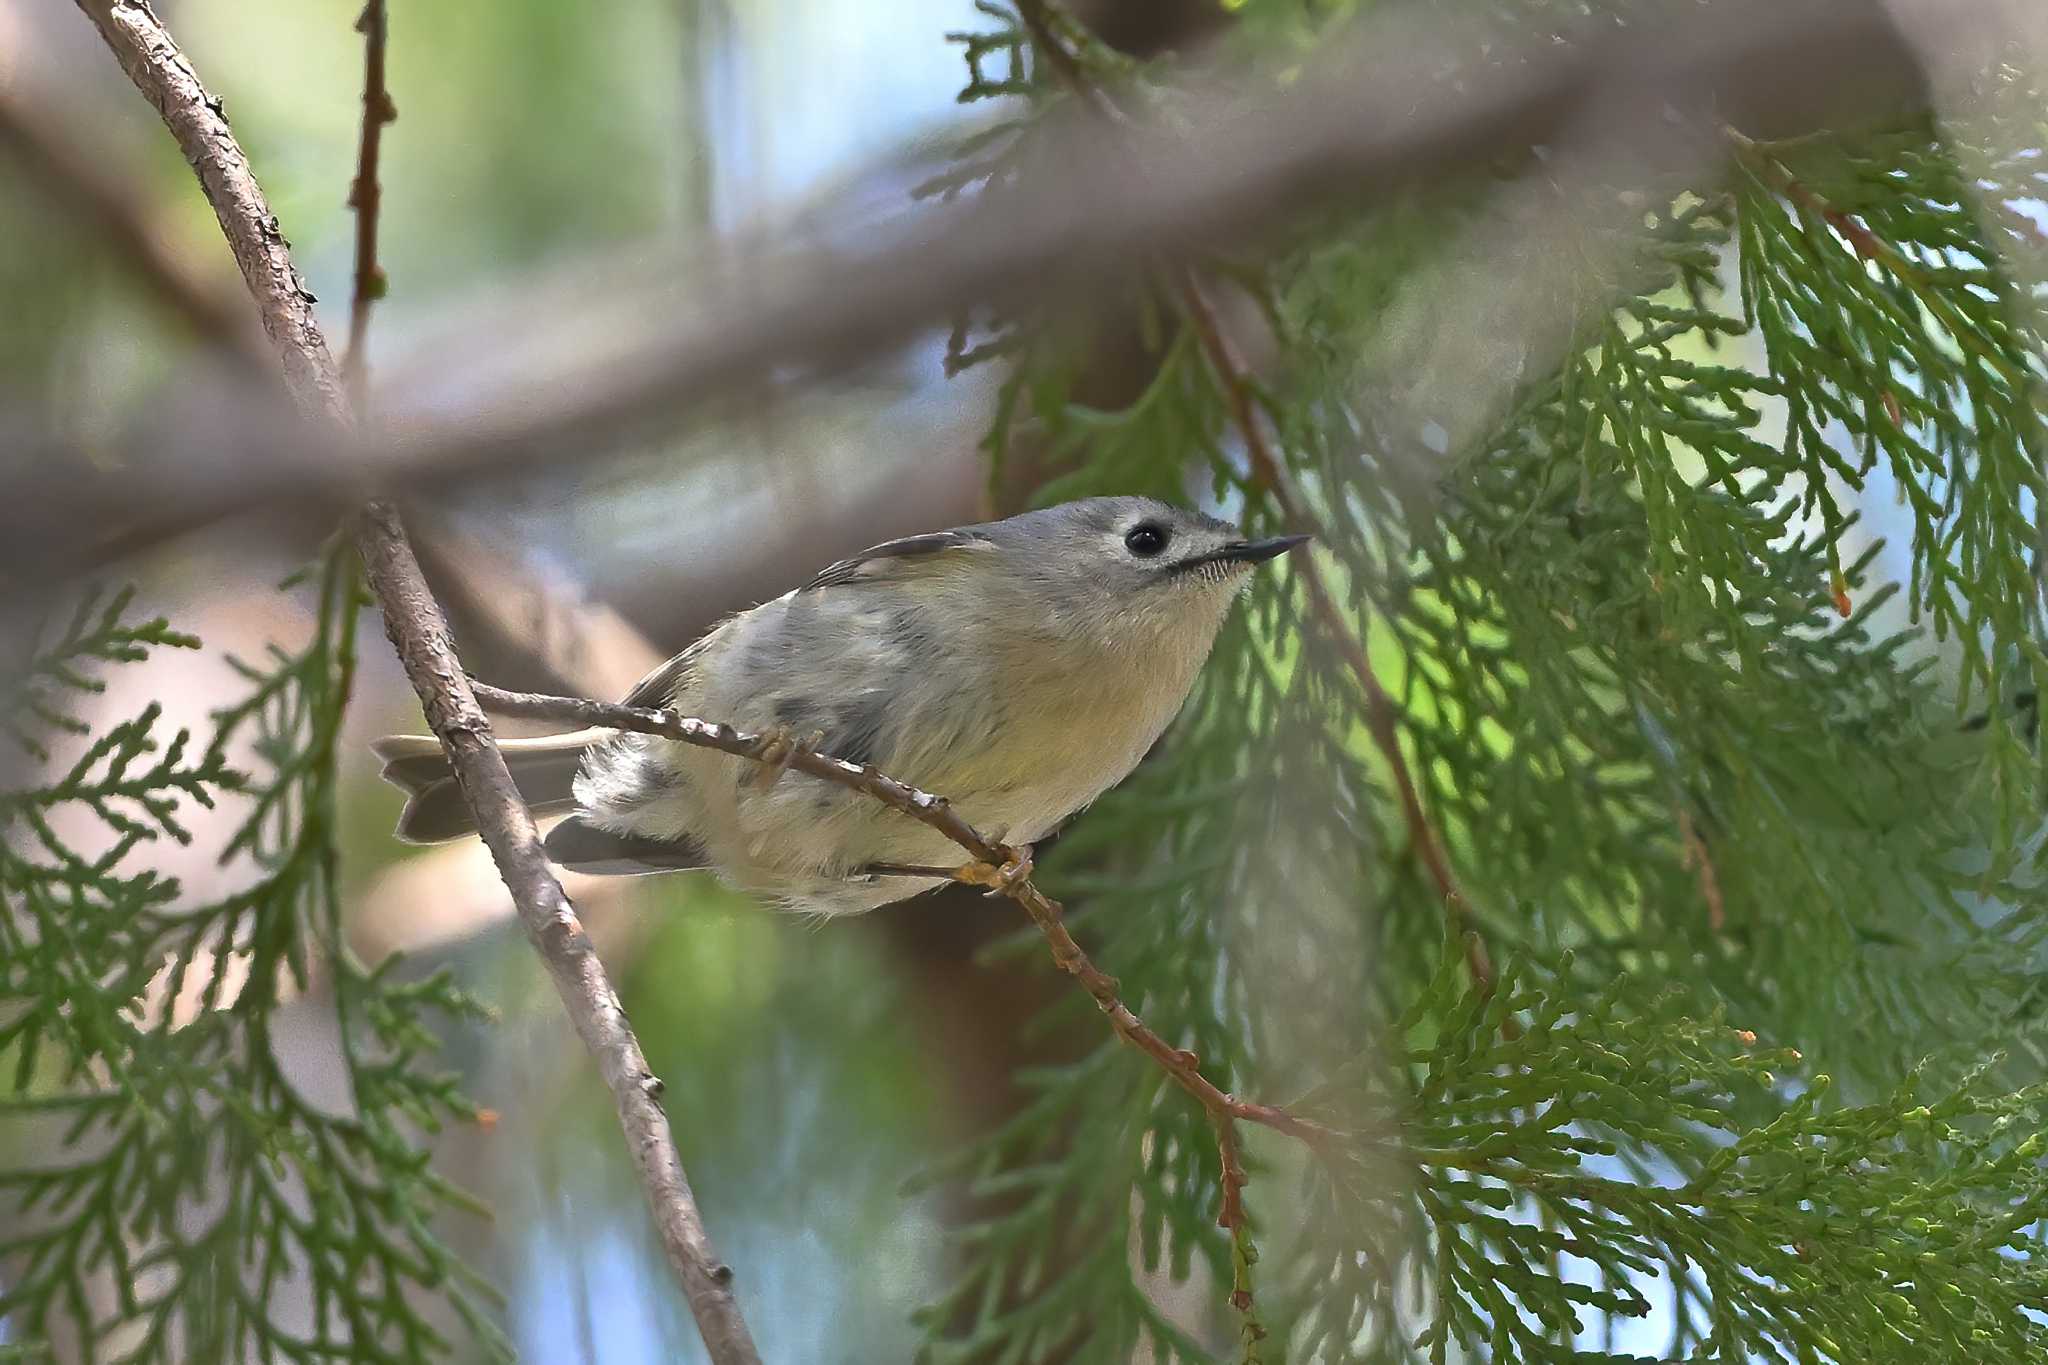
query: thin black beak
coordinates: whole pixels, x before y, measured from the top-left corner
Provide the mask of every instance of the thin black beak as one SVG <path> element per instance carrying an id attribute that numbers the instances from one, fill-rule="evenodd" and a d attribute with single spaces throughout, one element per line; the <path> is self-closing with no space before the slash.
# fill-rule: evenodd
<path id="1" fill-rule="evenodd" d="M 1213 553 L 1214 559 L 1230 562 L 1257 563 L 1275 558 L 1308 542 L 1312 537 L 1303 533 L 1260 540 L 1233 542 L 1225 545 Z"/>

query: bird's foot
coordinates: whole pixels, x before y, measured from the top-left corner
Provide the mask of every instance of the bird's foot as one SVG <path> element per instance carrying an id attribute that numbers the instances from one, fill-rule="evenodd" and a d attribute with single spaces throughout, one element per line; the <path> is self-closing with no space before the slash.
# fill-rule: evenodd
<path id="1" fill-rule="evenodd" d="M 1010 894 L 1017 886 L 1029 879 L 1034 869 L 1033 852 L 1029 844 L 1018 847 L 999 844 L 998 848 L 1005 858 L 1000 866 L 981 861 L 970 862 L 955 870 L 953 876 L 955 880 L 986 887 L 990 896 Z"/>
<path id="2" fill-rule="evenodd" d="M 744 779 L 748 785 L 758 790 L 768 790 L 776 784 L 799 754 L 815 753 L 825 740 L 822 729 L 800 737 L 788 726 L 778 726 L 762 733 L 756 756 L 758 763 L 756 769 Z"/>

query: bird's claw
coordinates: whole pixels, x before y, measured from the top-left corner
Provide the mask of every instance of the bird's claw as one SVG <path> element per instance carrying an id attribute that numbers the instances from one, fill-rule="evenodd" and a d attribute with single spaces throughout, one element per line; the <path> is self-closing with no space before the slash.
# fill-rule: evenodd
<path id="1" fill-rule="evenodd" d="M 953 873 L 955 880 L 987 888 L 987 894 L 991 896 L 1006 895 L 1031 877 L 1034 868 L 1033 855 L 1030 846 L 1014 847 L 1004 845 L 998 850 L 1006 856 L 1000 866 L 979 860 L 964 865 Z"/>
<path id="2" fill-rule="evenodd" d="M 746 778 L 748 785 L 761 790 L 772 788 L 799 754 L 816 753 L 825 738 L 822 729 L 800 738 L 787 726 L 778 726 L 763 733 L 756 756 L 759 761 L 755 771 Z"/>

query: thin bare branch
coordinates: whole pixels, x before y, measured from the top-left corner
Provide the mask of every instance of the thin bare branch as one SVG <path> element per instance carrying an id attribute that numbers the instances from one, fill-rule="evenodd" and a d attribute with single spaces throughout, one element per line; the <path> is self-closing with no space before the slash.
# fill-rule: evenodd
<path id="1" fill-rule="evenodd" d="M 813 376 L 845 371 L 969 306 L 1081 295 L 1146 260 L 1272 240 L 1312 214 L 1458 178 L 1514 152 L 1570 136 L 1596 102 L 1605 124 L 1654 123 L 1706 106 L 1762 137 L 1840 125 L 1926 97 L 1917 62 L 1879 0 L 1828 0 L 1788 7 L 1773 0 L 1725 0 L 1671 25 L 1631 24 L 1565 44 L 1537 34 L 1522 48 L 1494 47 L 1484 78 L 1445 82 L 1473 53 L 1438 30 L 1389 35 L 1371 25 L 1247 101 L 1241 79 L 1177 100 L 1171 122 L 1133 122 L 1124 146 L 1106 147 L 1087 115 L 1045 129 L 1046 151 L 996 215 L 969 203 L 940 208 L 821 250 L 772 237 L 719 255 L 755 265 L 748 279 L 712 281 L 690 297 L 677 297 L 672 281 L 690 277 L 680 260 L 663 260 L 619 290 L 579 297 L 581 315 L 609 320 L 602 336 L 518 369 L 520 403 L 385 412 L 385 434 L 366 440 L 293 426 L 287 414 L 241 416 L 235 432 L 150 432 L 152 446 L 204 454 L 164 469 L 143 494 L 132 478 L 82 486 L 71 468 L 0 495 L 0 571 L 36 577 L 92 565 L 108 551 L 77 528 L 116 528 L 119 549 L 279 499 L 357 499 L 365 488 L 451 488 L 466 478 L 615 446 L 760 390 L 764 377 L 794 366 Z M 528 339 L 561 330 L 540 316 L 450 345 L 465 367 L 507 350 L 506 330 Z M 1962 0 L 1898 0 L 1918 13 L 1963 9 Z"/>
<path id="2" fill-rule="evenodd" d="M 359 415 L 365 407 L 367 379 L 366 338 L 372 304 L 385 295 L 386 278 L 378 257 L 378 232 L 381 206 L 380 157 L 383 128 L 396 120 L 397 112 L 386 83 L 388 16 L 385 0 L 367 0 L 355 27 L 365 36 L 365 71 L 358 167 L 347 200 L 356 215 L 355 254 L 348 348 L 344 359 L 344 377 Z"/>
<path id="3" fill-rule="evenodd" d="M 467 682 L 441 612 L 426 585 L 397 514 L 388 504 L 372 503 L 356 521 L 356 542 L 395 649 L 446 752 L 529 935 L 541 954 L 580 1036 L 604 1073 L 671 1266 L 691 1305 L 710 1356 L 719 1365 L 758 1365 L 759 1357 L 731 1290 L 732 1272 L 714 1256 L 680 1162 L 653 1077 L 608 978 L 541 848 L 538 835 Z M 291 262 L 283 235 L 220 109 L 151 9 L 135 0 L 79 0 L 136 86 L 155 104 L 191 162 L 227 237 L 305 418 L 345 432 L 352 421 L 339 374 Z"/>
<path id="4" fill-rule="evenodd" d="M 496 714 L 648 734 L 803 773 L 865 795 L 928 826 L 955 843 L 975 861 L 957 869 L 902 869 L 982 885 L 1017 902 L 1045 938 L 1055 964 L 1088 991 L 1120 1039 L 1153 1061 L 1180 1088 L 1199 1103 L 1216 1130 L 1222 1171 L 1219 1220 L 1241 1251 L 1248 1246 L 1243 1191 L 1248 1179 L 1238 1151 L 1235 1123 L 1245 1120 L 1315 1145 L 1335 1136 L 1322 1126 L 1279 1107 L 1242 1099 L 1219 1088 L 1203 1074 L 1197 1054 L 1166 1042 L 1122 1001 L 1117 981 L 1095 965 L 1065 926 L 1063 906 L 1040 891 L 1029 874 L 1030 862 L 1013 848 L 987 838 L 961 817 L 948 800 L 895 779 L 874 768 L 805 749 L 790 750 L 773 739 L 667 710 L 506 690 L 471 681 L 477 702 Z M 1241 1313 L 1251 1314 L 1250 1289 L 1242 1281 L 1232 1293 Z"/>
<path id="5" fill-rule="evenodd" d="M 758 1365 L 759 1357 L 731 1289 L 732 1271 L 714 1255 L 660 1104 L 661 1085 L 649 1067 L 601 962 L 541 848 L 539 835 L 497 748 L 487 719 L 472 695 L 437 604 L 431 596 L 397 515 L 387 503 L 373 503 L 364 514 L 357 539 L 393 645 L 421 700 L 430 727 L 441 742 L 529 936 L 538 947 L 579 1034 L 603 1072 L 672 1269 L 685 1292 L 710 1355 L 716 1365 Z"/>
<path id="6" fill-rule="evenodd" d="M 78 0 L 132 81 L 158 111 L 190 163 L 219 222 L 301 414 L 346 422 L 338 376 L 312 308 L 314 301 L 292 265 L 288 243 L 223 115 L 221 102 L 208 91 L 148 5 L 131 0 Z"/>

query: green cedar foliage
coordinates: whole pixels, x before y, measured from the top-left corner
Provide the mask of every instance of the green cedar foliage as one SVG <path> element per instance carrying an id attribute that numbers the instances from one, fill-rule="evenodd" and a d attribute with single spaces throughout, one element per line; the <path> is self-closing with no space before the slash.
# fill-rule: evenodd
<path id="1" fill-rule="evenodd" d="M 446 1330 L 452 1322 L 489 1358 L 508 1354 L 485 1306 L 486 1291 L 429 1227 L 437 1210 L 472 1202 L 428 1168 L 422 1135 L 475 1113 L 448 1077 L 424 1065 L 434 1019 L 473 1008 L 445 977 L 401 978 L 395 958 L 369 970 L 347 953 L 335 880 L 336 745 L 353 675 L 360 596 L 352 553 L 339 541 L 299 583 L 316 598 L 316 630 L 300 652 L 274 649 L 260 667 L 237 662 L 248 691 L 215 715 L 211 744 L 196 750 L 185 731 L 162 743 L 154 707 L 97 735 L 45 784 L 0 792 L 0 1144 L 0 1309 L 14 1354 L 37 1360 L 58 1341 L 85 1358 L 130 1361 L 415 1361 L 472 1352 Z M 11 738 L 39 760 L 85 730 L 74 704 L 105 686 L 91 670 L 198 643 L 159 620 L 131 623 L 125 594 L 86 601 L 0 690 Z M 191 840 L 178 815 L 182 804 L 240 801 L 242 817 L 220 860 L 251 873 L 243 888 L 197 906 L 148 865 L 152 845 Z M 352 1104 L 333 1113 L 304 1096 L 275 1054 L 273 1029 L 291 989 L 334 1013 Z M 167 1003 L 189 995 L 200 1007 L 183 1019 Z M 230 752 L 253 754 L 253 773 L 230 768 Z"/>
<path id="2" fill-rule="evenodd" d="M 1209 261 L 1198 272 L 1263 317 L 1277 356 L 1256 384 L 1259 414 L 1318 521 L 1318 558 L 1398 712 L 1400 742 L 1488 943 L 1512 965 L 1491 997 L 1470 985 L 1368 729 L 1366 696 L 1297 582 L 1263 578 L 1164 751 L 1064 838 L 1043 872 L 1131 1006 L 1226 1085 L 1327 1118 L 1344 1136 L 1311 1149 L 1253 1131 L 1255 1264 L 1217 1227 L 1219 1156 L 1204 1116 L 1118 1043 L 1028 1077 L 1030 1104 L 940 1172 L 986 1201 L 947 1292 L 923 1316 L 931 1362 L 1166 1360 L 1329 1361 L 1563 1360 L 2023 1361 L 2044 1350 L 2041 1000 L 2047 920 L 2039 887 L 2040 508 L 2043 348 L 2037 301 L 2000 263 L 2004 248 L 2043 236 L 2021 203 L 2039 194 L 2042 128 L 2024 121 L 1965 148 L 1926 117 L 1876 131 L 1760 146 L 1729 130 L 1725 160 L 1694 185 L 1597 187 L 1641 212 L 1565 241 L 1598 276 L 1554 363 L 1521 376 L 1502 413 L 1439 457 L 1387 425 L 1374 397 L 1401 366 L 1404 286 L 1469 267 L 1452 246 L 1527 165 L 1445 185 L 1306 232 L 1259 266 Z M 1114 412 L 1075 400 L 1087 329 L 1033 315 L 961 320 L 951 362 L 1005 367 L 988 449 L 999 469 L 1025 435 L 1052 475 L 1039 495 L 1202 491 L 1257 531 L 1289 529 L 1257 477 L 1165 264 L 1134 291 L 1157 367 L 1143 396 Z M 1015 194 L 1040 112 L 1075 99 L 1064 64 L 1130 107 L 1171 103 L 1173 59 L 1133 71 L 1055 10 L 1036 33 L 1005 6 L 983 2 L 963 100 L 994 100 L 992 119 L 931 193 Z M 1245 2 L 1233 45 L 1274 74 L 1362 7 Z M 1859 510 L 1895 489 L 1908 535 L 1890 550 L 1860 529 Z M 1156 1287 L 1194 1274 L 1214 1316 L 1162 1310 Z M 2042 107 L 2011 66 L 1985 74 L 2012 108 Z M 1508 25 L 1556 6 L 1468 6 Z M 1241 1317 L 1223 1303 L 1232 1285 L 1254 1290 Z M 1626 1331 L 1655 1310 L 1659 1340 Z M 1068 62 L 1031 50 L 1050 33 Z"/>

